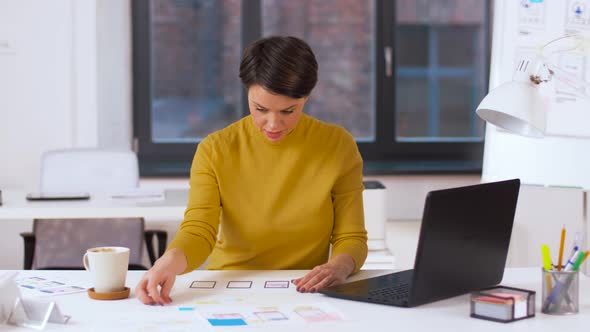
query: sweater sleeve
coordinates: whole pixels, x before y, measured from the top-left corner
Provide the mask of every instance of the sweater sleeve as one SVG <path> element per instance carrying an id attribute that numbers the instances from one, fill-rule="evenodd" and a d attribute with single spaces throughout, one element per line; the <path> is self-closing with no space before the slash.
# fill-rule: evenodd
<path id="1" fill-rule="evenodd" d="M 213 150 L 211 144 L 211 138 L 207 137 L 199 143 L 191 167 L 189 197 L 183 220 L 176 235 L 167 249 L 178 248 L 187 256 L 187 268 L 183 273 L 190 272 L 203 264 L 211 252 L 216 242 L 219 225 L 220 210 L 221 210 L 219 187 L 213 165 Z"/>
<path id="2" fill-rule="evenodd" d="M 355 270 L 352 272 L 358 272 L 364 263 L 368 252 L 367 241 L 367 233 L 364 222 L 363 198 L 362 194 L 364 187 L 362 181 L 362 173 L 363 161 L 353 137 L 346 132 L 346 136 L 341 141 L 341 145 L 338 150 L 340 152 L 339 157 L 342 166 L 340 174 L 335 183 L 332 190 L 332 198 L 334 210 L 334 227 L 331 240 L 332 246 L 332 257 L 341 254 L 347 254 L 352 257 L 355 263 Z"/>

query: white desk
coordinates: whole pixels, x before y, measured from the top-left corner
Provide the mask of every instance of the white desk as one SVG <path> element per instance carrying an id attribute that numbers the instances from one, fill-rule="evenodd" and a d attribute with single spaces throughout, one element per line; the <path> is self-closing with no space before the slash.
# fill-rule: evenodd
<path id="1" fill-rule="evenodd" d="M 144 217 L 147 224 L 153 224 L 155 219 L 159 229 L 165 228 L 170 232 L 175 232 L 177 226 L 183 219 L 188 197 L 188 189 L 169 189 L 164 191 L 165 199 L 159 200 L 124 198 L 126 199 L 113 199 L 107 194 L 92 194 L 90 200 L 50 201 L 26 201 L 26 192 L 12 191 L 2 191 L 3 203 L 0 207 L 0 220 L 20 220 L 42 218 L 109 218 Z M 374 269 L 393 268 L 393 257 L 387 250 L 371 252 L 363 268 L 368 269 Z M 20 246 L 19 232 L 14 231 L 14 238 Z M 18 266 L 20 266 L 22 258 L 18 258 Z"/>
<path id="2" fill-rule="evenodd" d="M 125 198 L 113 199 L 107 194 L 92 194 L 90 200 L 50 201 L 26 201 L 26 192 L 2 191 L 2 204 L 0 208 L 0 220 L 11 220 L 45 218 L 82 218 L 141 217 L 159 219 L 169 219 L 175 222 L 180 222 L 183 217 L 187 202 L 188 190 L 165 190 L 165 200 L 153 200 L 138 198 Z"/>
<path id="3" fill-rule="evenodd" d="M 199 298 L 210 296 L 221 298 L 240 297 L 252 299 L 263 305 L 284 305 L 290 303 L 313 304 L 321 302 L 330 304 L 347 318 L 347 322 L 313 323 L 303 326 L 281 327 L 279 331 L 355 331 L 532 331 L 536 332 L 549 331 L 586 331 L 590 325 L 590 279 L 581 275 L 580 288 L 580 314 L 566 316 L 551 316 L 540 313 L 540 289 L 541 283 L 540 268 L 528 268 L 524 269 L 507 269 L 502 284 L 529 289 L 537 291 L 536 302 L 536 317 L 506 324 L 470 318 L 468 294 L 414 308 L 402 308 L 330 298 L 320 294 L 299 294 L 292 286 L 287 289 L 235 290 L 226 290 L 224 282 L 228 280 L 251 280 L 256 284 L 264 280 L 288 280 L 302 275 L 307 271 L 196 271 L 178 278 L 172 293 L 174 301 L 172 307 L 144 306 L 134 298 L 117 301 L 97 301 L 89 299 L 85 293 L 58 296 L 47 298 L 56 301 L 64 313 L 73 316 L 67 325 L 49 324 L 47 330 L 89 331 L 93 330 L 100 331 L 115 328 L 126 331 L 146 328 L 146 324 L 151 324 L 150 331 L 168 330 L 161 325 L 163 321 L 172 319 L 170 315 L 164 316 L 163 312 L 167 310 L 173 313 L 176 321 L 182 322 L 182 317 L 190 317 L 198 314 L 178 311 L 177 305 L 193 305 L 198 310 L 207 304 L 196 305 Z M 23 275 L 32 275 L 49 277 L 66 275 L 71 278 L 85 279 L 90 276 L 84 271 L 21 271 Z M 218 285 L 213 290 L 188 288 L 193 280 L 218 280 Z M 186 330 L 195 331 L 209 330 L 221 331 L 200 320 L 184 326 Z M 127 285 L 134 287 L 143 272 L 129 272 Z M 355 278 L 373 276 L 390 272 L 389 271 L 361 271 Z M 28 331 L 10 326 L 0 326 L 0 331 Z M 277 326 L 273 328 L 261 328 L 256 331 L 277 331 Z M 242 330 L 234 327 L 232 331 Z"/>

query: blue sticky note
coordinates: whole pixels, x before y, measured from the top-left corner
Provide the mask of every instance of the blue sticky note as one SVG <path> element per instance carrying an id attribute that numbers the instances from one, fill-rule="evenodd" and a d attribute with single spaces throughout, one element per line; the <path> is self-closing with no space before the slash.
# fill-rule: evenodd
<path id="1" fill-rule="evenodd" d="M 544 1 L 542 0 L 530 0 L 531 3 L 541 3 Z"/>
<path id="2" fill-rule="evenodd" d="M 242 319 L 208 319 L 209 323 L 213 326 L 243 326 L 248 324 Z"/>
<path id="3" fill-rule="evenodd" d="M 194 311 L 195 309 L 195 307 L 179 307 L 179 311 Z"/>

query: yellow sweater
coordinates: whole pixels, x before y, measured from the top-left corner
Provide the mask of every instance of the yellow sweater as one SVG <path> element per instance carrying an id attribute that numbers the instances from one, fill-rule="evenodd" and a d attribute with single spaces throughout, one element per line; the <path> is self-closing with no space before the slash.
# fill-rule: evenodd
<path id="1" fill-rule="evenodd" d="M 293 131 L 279 142 L 271 142 L 255 127 L 252 117 L 248 116 L 205 138 L 198 146 L 191 168 L 189 199 L 183 222 L 169 248 L 180 248 L 188 258 L 187 273 L 200 266 L 211 255 L 208 269 L 310 269 L 328 261 L 330 242 L 332 246 L 332 255 L 347 254 L 354 259 L 357 272 L 364 263 L 367 253 L 367 235 L 364 223 L 362 192 L 362 160 L 353 137 L 341 127 L 325 123 L 304 114 Z"/>

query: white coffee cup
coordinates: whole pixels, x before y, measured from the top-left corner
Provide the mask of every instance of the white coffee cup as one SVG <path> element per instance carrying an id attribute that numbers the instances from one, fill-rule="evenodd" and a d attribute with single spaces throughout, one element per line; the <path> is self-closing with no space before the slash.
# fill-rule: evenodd
<path id="1" fill-rule="evenodd" d="M 83 264 L 87 271 L 91 272 L 94 283 L 94 291 L 98 293 L 116 292 L 124 290 L 129 261 L 130 249 L 125 247 L 97 247 L 88 249 L 83 258 Z"/>

